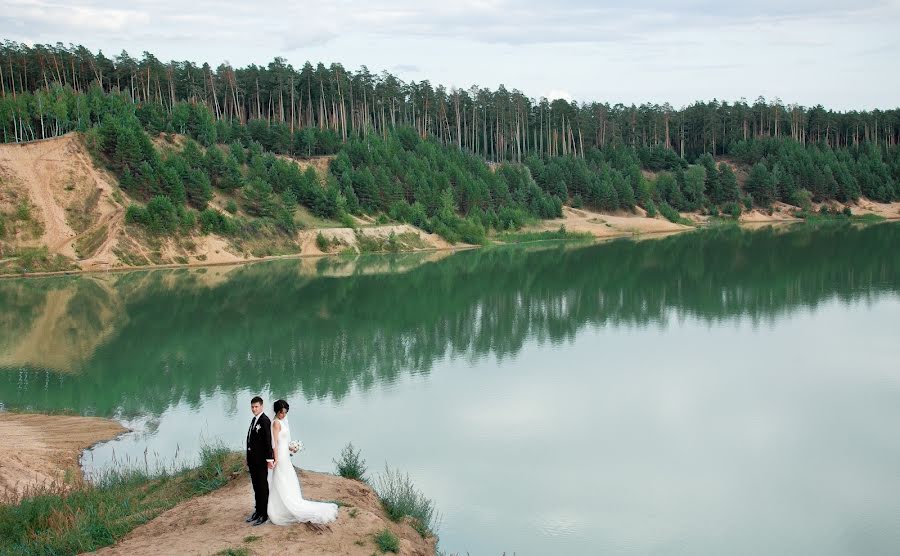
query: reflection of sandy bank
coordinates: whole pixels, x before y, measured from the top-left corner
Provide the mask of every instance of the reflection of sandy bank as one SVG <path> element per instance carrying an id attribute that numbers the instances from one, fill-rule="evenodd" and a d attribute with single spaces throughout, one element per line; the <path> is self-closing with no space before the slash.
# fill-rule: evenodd
<path id="1" fill-rule="evenodd" d="M 453 254 L 452 250 L 444 250 L 410 254 L 403 254 L 390 256 L 376 255 L 353 257 L 324 257 L 316 259 L 300 259 L 299 275 L 338 277 L 408 272 L 425 264 L 439 261 Z"/>
<path id="2" fill-rule="evenodd" d="M 80 476 L 79 459 L 83 450 L 98 442 L 111 439 L 125 431 L 123 427 L 113 420 L 90 417 L 7 413 L 0 413 L 0 491 L 18 496 L 31 489 L 50 483 L 60 483 L 67 470 L 72 470 L 75 478 Z"/>
<path id="3" fill-rule="evenodd" d="M 147 289 L 184 290 L 210 289 L 224 286 L 236 275 L 257 274 L 262 277 L 270 273 L 271 265 L 278 265 L 279 277 L 295 276 L 298 280 L 319 277 L 339 277 L 408 272 L 424 264 L 438 261 L 450 255 L 454 251 L 431 251 L 418 253 L 343 257 L 311 257 L 274 261 L 191 268 L 164 269 L 92 274 L 73 279 L 66 284 L 8 280 L 1 283 L 6 295 L 20 301 L 0 308 L 0 323 L 4 323 L 4 333 L 0 338 L 0 367 L 9 370 L 23 367 L 61 372 L 78 372 L 100 346 L 108 340 L 127 320 L 126 300 L 139 299 Z"/>
<path id="4" fill-rule="evenodd" d="M 4 344 L 0 346 L 0 367 L 11 368 L 26 367 L 66 372 L 76 371 L 111 334 L 125 316 L 120 297 L 99 281 L 87 279 L 82 282 L 74 282 L 69 287 L 43 292 L 43 302 L 32 308 L 34 317 L 24 330 L 8 330 Z"/>

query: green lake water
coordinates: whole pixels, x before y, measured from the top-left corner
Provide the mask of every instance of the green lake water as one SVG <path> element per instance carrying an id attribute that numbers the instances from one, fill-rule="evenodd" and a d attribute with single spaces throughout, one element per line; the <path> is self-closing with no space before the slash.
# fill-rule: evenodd
<path id="1" fill-rule="evenodd" d="M 202 442 L 217 439 L 239 450 L 250 418 L 249 399 L 256 394 L 291 402 L 291 430 L 306 446 L 297 465 L 328 472 L 344 444 L 353 440 L 375 473 L 387 463 L 407 472 L 442 512 L 441 547 L 451 554 L 899 554 L 900 542 L 900 223 L 863 226 L 826 225 L 744 231 L 731 227 L 652 240 L 583 244 L 548 243 L 450 253 L 357 259 L 286 260 L 244 266 L 0 280 L 0 403 L 4 409 L 63 410 L 117 418 L 135 431 L 93 449 L 84 456 L 86 469 L 150 460 L 191 464 Z"/>

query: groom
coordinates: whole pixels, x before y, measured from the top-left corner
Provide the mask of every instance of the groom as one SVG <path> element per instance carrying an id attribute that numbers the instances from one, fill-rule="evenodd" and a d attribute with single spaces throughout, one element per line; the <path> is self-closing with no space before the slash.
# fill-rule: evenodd
<path id="1" fill-rule="evenodd" d="M 267 470 L 273 467 L 274 458 L 271 433 L 271 423 L 268 417 L 263 412 L 263 401 L 261 397 L 257 396 L 251 400 L 251 410 L 254 416 L 247 434 L 246 445 L 246 459 L 255 497 L 255 510 L 252 515 L 247 518 L 246 522 L 256 526 L 263 524 L 268 520 L 267 509 L 269 491 L 267 479 Z"/>

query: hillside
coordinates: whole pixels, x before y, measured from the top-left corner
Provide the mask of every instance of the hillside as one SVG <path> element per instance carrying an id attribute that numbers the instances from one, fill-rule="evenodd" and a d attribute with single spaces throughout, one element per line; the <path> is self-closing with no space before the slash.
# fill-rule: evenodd
<path id="1" fill-rule="evenodd" d="M 392 233 L 399 238 L 403 251 L 443 248 L 449 245 L 440 238 L 406 224 L 377 226 L 364 219 L 355 219 L 359 234 L 337 222 L 319 222 L 300 206 L 294 215 L 303 227 L 283 242 L 278 253 L 267 252 L 266 238 L 247 238 L 243 243 L 213 233 L 201 234 L 196 231 L 176 237 L 155 237 L 140 227 L 125 223 L 126 207 L 135 201 L 119 187 L 119 180 L 108 171 L 98 166 L 85 146 L 83 134 L 71 133 L 61 137 L 21 144 L 0 144 L 0 216 L 5 227 L 0 238 L 0 272 L 74 270 L 105 270 L 153 265 L 214 264 L 256 260 L 274 254 L 320 255 L 336 248 L 358 249 L 360 239 L 384 243 Z M 327 171 L 327 159 L 296 163 L 303 168 L 311 167 L 318 172 Z M 220 193 L 210 204 L 224 214 L 224 199 Z M 320 232 L 330 245 L 323 252 L 316 240 Z"/>
<path id="2" fill-rule="evenodd" d="M 214 262 L 238 261 L 244 257 L 229 251 L 224 241 L 214 236 L 192 237 L 194 245 L 190 248 L 175 241 L 150 242 L 144 234 L 136 234 L 124 224 L 125 210 L 129 200 L 118 187 L 118 180 L 108 172 L 97 167 L 85 148 L 81 135 L 74 133 L 62 137 L 30 143 L 0 145 L 0 177 L 3 187 L 0 193 L 0 210 L 14 226 L 7 226 L 6 235 L 0 243 L 4 260 L 11 262 L 23 254 L 29 258 L 45 249 L 50 259 L 48 270 L 66 269 L 99 270 L 150 263 L 161 264 L 207 260 Z"/>
<path id="3" fill-rule="evenodd" d="M 0 144 L 0 215 L 4 224 L 4 233 L 0 238 L 0 273 L 55 271 L 91 271 L 165 265 L 202 265 L 244 262 L 282 255 L 320 255 L 348 250 L 352 252 L 387 251 L 415 251 L 451 248 L 452 244 L 440 236 L 404 222 L 378 220 L 365 214 L 345 215 L 353 222 L 353 229 L 337 221 L 317 217 L 301 204 L 291 214 L 297 228 L 292 234 L 252 233 L 228 236 L 192 229 L 180 234 L 154 235 L 142 226 L 126 222 L 126 207 L 141 203 L 121 188 L 117 177 L 97 163 L 86 146 L 83 133 L 71 133 L 60 137 L 21 144 Z M 544 220 L 528 229 L 557 229 L 561 224 L 573 231 L 589 232 L 597 237 L 680 231 L 687 227 L 657 218 L 647 218 L 642 210 L 603 216 L 587 209 L 566 209 L 562 218 Z M 207 208 L 229 219 L 228 204 L 237 207 L 233 218 L 255 221 L 236 192 L 213 189 Z M 303 171 L 311 169 L 322 183 L 326 183 L 332 156 L 301 160 L 279 155 Z M 163 156 L 183 148 L 190 139 L 177 135 L 165 139 L 156 136 L 152 142 Z"/>
<path id="4" fill-rule="evenodd" d="M 853 214 L 900 218 L 900 204 L 872 201 L 863 197 L 844 203 L 827 199 L 812 202 L 807 191 L 795 188 L 783 196 L 796 204 L 770 197 L 767 206 L 750 206 L 747 192 L 776 185 L 776 171 L 725 157 L 701 157 L 697 164 L 673 172 L 638 169 L 634 152 L 593 153 L 588 160 L 577 158 L 529 159 L 523 164 L 487 164 L 474 157 L 400 134 L 386 142 L 378 140 L 350 141 L 338 154 L 303 159 L 263 152 L 255 142 L 246 150 L 238 143 L 202 147 L 185 135 L 159 134 L 148 139 L 142 155 L 121 154 L 129 128 L 114 130 L 116 144 L 108 156 L 89 149 L 90 136 L 77 132 L 45 140 L 0 146 L 0 274 L 49 271 L 91 271 L 167 265 L 203 265 L 233 263 L 283 256 L 435 250 L 483 242 L 502 230 L 553 231 L 560 228 L 601 238 L 648 233 L 673 233 L 702 224 L 719 211 L 710 202 L 718 197 L 722 212 L 739 213 L 741 223 L 793 222 L 802 203 L 807 211 L 825 208 L 837 213 L 848 206 Z M 151 203 L 144 204 L 165 181 L 167 165 L 175 165 L 183 175 L 165 198 L 180 200 L 168 210 L 173 223 L 163 232 L 151 226 Z M 151 161 L 161 177 L 146 163 L 128 162 L 118 173 L 110 170 L 123 155 Z M 235 177 L 237 187 L 226 184 L 229 170 Z M 567 197 L 569 206 L 561 206 L 560 199 Z M 137 128 L 137 137 L 149 137 Z"/>

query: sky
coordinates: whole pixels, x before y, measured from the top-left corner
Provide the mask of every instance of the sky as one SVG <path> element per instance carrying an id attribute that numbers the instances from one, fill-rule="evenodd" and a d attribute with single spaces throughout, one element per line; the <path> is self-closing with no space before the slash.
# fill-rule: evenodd
<path id="1" fill-rule="evenodd" d="M 376 4 L 361 0 L 314 1 L 140 0 L 4 0 L 0 16 L 0 39 L 29 43 L 80 44 L 111 57 L 125 50 L 136 58 L 147 50 L 163 61 L 228 62 L 237 67 L 253 63 L 264 65 L 279 55 L 297 68 L 305 62 L 340 63 L 351 71 L 365 65 L 373 74 L 386 70 L 408 82 L 428 79 L 433 85 L 518 89 L 529 96 L 629 104 L 668 102 L 677 108 L 698 100 L 779 99 L 786 104 L 822 105 L 839 110 L 897 108 L 900 88 L 900 0 L 746 0 L 740 3 L 708 0 L 604 2 L 577 0 L 557 4 L 532 0 L 401 0 Z"/>

